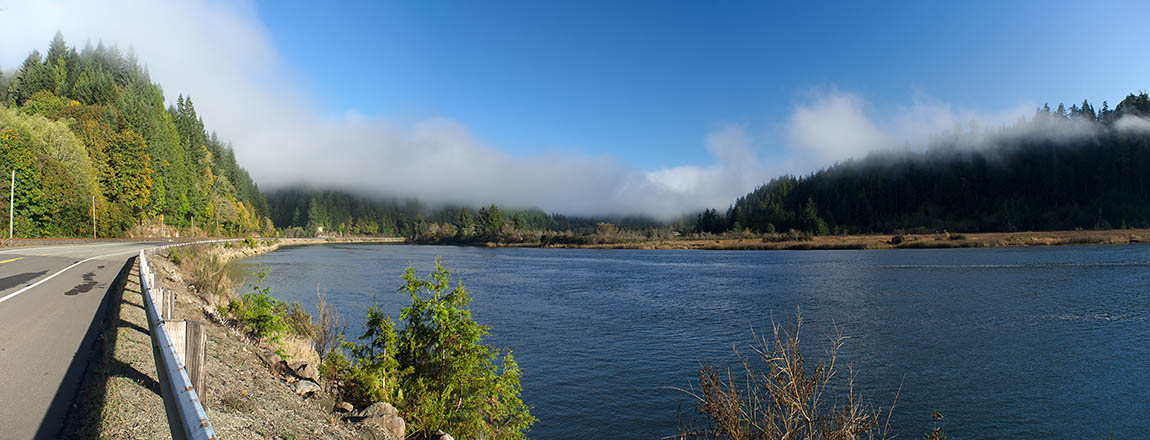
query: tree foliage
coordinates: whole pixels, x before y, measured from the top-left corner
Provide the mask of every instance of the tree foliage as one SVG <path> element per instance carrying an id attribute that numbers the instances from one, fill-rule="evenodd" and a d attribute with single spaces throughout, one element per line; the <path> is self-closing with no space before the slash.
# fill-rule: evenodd
<path id="1" fill-rule="evenodd" d="M 189 97 L 179 96 L 173 106 L 165 108 L 165 97 L 130 51 L 126 56 L 114 47 L 88 45 L 79 53 L 57 32 L 43 58 L 39 51 L 32 51 L 12 79 L 0 78 L 0 104 L 0 130 L 10 130 L 3 141 L 13 146 L 4 154 L 31 162 L 4 162 L 5 169 L 18 168 L 17 202 L 17 229 L 22 237 L 91 235 L 91 205 L 95 201 L 100 236 L 117 236 L 145 221 L 163 221 L 165 225 L 215 234 L 237 235 L 266 228 L 267 202 L 246 172 L 236 164 L 232 147 L 206 131 Z"/>
<path id="2" fill-rule="evenodd" d="M 974 232 L 1117 227 L 1123 225 L 1150 227 L 1150 133 L 1125 128 L 1130 121 L 1150 115 L 1150 97 L 1143 93 L 1129 96 L 1112 110 L 1106 102 L 1098 112 L 1088 101 L 1060 110 L 1040 109 L 1033 119 L 990 133 L 951 133 L 936 140 L 935 146 L 922 152 L 878 153 L 839 164 L 804 177 L 780 176 L 737 200 L 727 211 L 725 231 L 743 226 L 757 232 L 800 230 L 815 234 L 893 232 L 904 228 Z M 700 226 L 711 231 L 711 217 L 700 217 Z"/>
<path id="3" fill-rule="evenodd" d="M 396 334 L 392 320 L 376 306 L 370 307 L 361 343 L 346 343 L 354 358 L 351 363 L 341 362 L 335 354 L 327 364 L 342 365 L 342 375 L 345 382 L 344 397 L 363 405 L 384 400 L 396 402 L 412 432 L 429 434 L 441 429 L 459 438 L 521 438 L 534 421 L 527 406 L 520 399 L 520 370 L 512 355 L 482 343 L 489 330 L 472 319 L 469 309 L 470 294 L 459 281 L 453 286 L 449 272 L 437 260 L 435 270 L 425 277 L 419 277 L 410 266 L 404 274 L 404 285 L 398 292 L 410 296 L 411 304 L 402 309 L 399 317 L 405 326 Z"/>

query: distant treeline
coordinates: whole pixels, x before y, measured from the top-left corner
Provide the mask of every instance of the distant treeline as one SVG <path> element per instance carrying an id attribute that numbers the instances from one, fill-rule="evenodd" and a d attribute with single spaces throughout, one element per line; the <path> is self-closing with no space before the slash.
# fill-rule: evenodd
<path id="1" fill-rule="evenodd" d="M 547 213 L 539 209 L 514 209 L 492 205 L 482 207 L 448 206 L 430 207 L 415 200 L 382 199 L 359 196 L 341 191 L 294 188 L 267 193 L 266 197 L 271 208 L 270 216 L 275 225 L 290 236 L 310 236 L 326 234 L 401 236 L 419 242 L 456 243 L 487 242 L 517 243 L 572 239 L 579 236 L 609 233 L 617 235 L 622 231 L 669 230 L 670 226 L 653 220 L 638 218 L 606 218 L 574 217 Z M 690 229 L 686 222 L 679 222 L 677 226 Z"/>
<path id="2" fill-rule="evenodd" d="M 156 222 L 183 229 L 192 227 L 211 234 L 238 234 L 271 229 L 266 219 L 267 203 L 245 170 L 237 165 L 231 146 L 206 130 L 189 97 L 181 96 L 167 109 L 161 88 L 150 81 L 148 73 L 130 52 L 126 56 L 113 47 L 87 45 L 81 52 L 67 45 L 58 32 L 44 57 L 34 49 L 15 73 L 0 74 L 0 189 L 6 215 L 11 171 L 15 171 L 16 187 L 14 217 L 15 232 L 19 237 L 91 236 L 93 203 L 99 236 L 121 236 L 142 222 Z"/>
<path id="3" fill-rule="evenodd" d="M 850 160 L 804 177 L 780 176 L 739 199 L 724 213 L 709 209 L 698 216 L 695 231 L 717 233 L 734 230 L 768 233 L 796 230 L 818 235 L 848 233 L 888 233 L 903 230 L 959 231 L 970 232 L 1071 229 L 1101 229 L 1150 226 L 1150 124 L 1144 118 L 1150 114 L 1150 97 L 1133 93 L 1111 110 L 1106 102 L 1098 112 L 1087 101 L 1067 109 L 1061 104 L 1055 111 L 1045 106 L 1031 119 L 991 133 L 955 132 L 934 140 L 932 147 L 922 152 L 896 152 L 872 154 L 862 159 Z"/>

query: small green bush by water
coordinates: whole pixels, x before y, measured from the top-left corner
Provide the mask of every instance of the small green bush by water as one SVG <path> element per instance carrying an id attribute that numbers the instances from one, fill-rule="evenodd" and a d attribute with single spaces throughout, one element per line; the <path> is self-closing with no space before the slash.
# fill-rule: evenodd
<path id="1" fill-rule="evenodd" d="M 424 278 L 417 277 L 413 268 L 407 268 L 399 293 L 409 295 L 411 304 L 401 310 L 399 317 L 405 326 L 397 333 L 391 320 L 378 306 L 370 306 L 361 342 L 344 342 L 343 347 L 352 355 L 350 360 L 337 351 L 329 353 L 321 370 L 325 376 L 343 384 L 340 390 L 341 398 L 360 406 L 379 401 L 388 401 L 398 408 L 408 425 L 408 432 L 417 437 L 442 430 L 458 438 L 524 438 L 524 432 L 536 421 L 520 398 L 520 369 L 511 354 L 482 343 L 482 338 L 488 334 L 488 327 L 480 325 L 472 319 L 469 311 L 470 293 L 459 283 L 452 289 L 450 273 L 437 262 L 435 270 Z"/>
<path id="2" fill-rule="evenodd" d="M 231 301 L 227 308 L 228 314 L 238 321 L 240 325 L 254 337 L 274 342 L 278 340 L 291 328 L 279 312 L 286 308 L 284 303 L 270 296 L 270 288 L 262 285 L 267 274 L 266 270 L 262 269 L 255 272 L 257 283 L 253 288 L 251 292 L 243 294 L 238 300 Z"/>

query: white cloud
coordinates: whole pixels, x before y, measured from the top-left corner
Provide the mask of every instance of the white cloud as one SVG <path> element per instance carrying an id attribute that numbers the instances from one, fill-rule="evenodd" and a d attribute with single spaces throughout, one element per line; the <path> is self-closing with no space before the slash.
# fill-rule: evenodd
<path id="1" fill-rule="evenodd" d="M 361 193 L 419 198 L 429 202 L 488 203 L 538 207 L 555 212 L 586 215 L 644 214 L 666 219 L 705 207 L 723 207 L 763 178 L 755 173 L 749 139 L 740 129 L 723 129 L 705 142 L 719 164 L 711 167 L 685 166 L 646 172 L 610 157 L 557 151 L 515 156 L 477 141 L 462 124 L 448 119 L 434 118 L 407 123 L 355 114 L 335 118 L 318 113 L 306 94 L 293 84 L 252 4 L 243 2 L 196 0 L 178 2 L 119 0 L 105 2 L 52 0 L 0 5 L 0 64 L 17 66 L 32 48 L 43 50 L 59 28 L 72 45 L 82 46 L 87 39 L 132 48 L 171 100 L 177 93 L 190 94 L 209 128 L 234 143 L 238 160 L 264 189 L 302 183 L 356 190 Z"/>
<path id="2" fill-rule="evenodd" d="M 860 95 L 831 88 L 827 91 L 811 92 L 809 100 L 795 105 L 785 127 L 793 165 L 797 165 L 801 170 L 790 172 L 805 172 L 853 157 L 861 157 L 873 151 L 901 149 L 905 147 L 921 150 L 940 140 L 955 141 L 969 145 L 985 144 L 986 136 L 1015 123 L 1021 118 L 1033 114 L 1033 105 L 1021 104 L 994 112 L 982 112 L 966 109 L 959 109 L 919 91 L 913 92 L 910 103 L 882 112 L 873 110 L 873 106 Z"/>
<path id="3" fill-rule="evenodd" d="M 830 161 L 862 155 L 869 151 L 890 146 L 892 138 L 881 130 L 865 115 L 863 107 L 865 103 L 859 95 L 845 92 L 833 91 L 816 95 L 813 102 L 796 105 L 793 109 L 787 128 L 792 147 L 823 161 Z"/>
<path id="4" fill-rule="evenodd" d="M 648 215 L 666 219 L 701 208 L 722 208 L 779 172 L 803 173 L 876 150 L 926 145 L 934 133 L 968 126 L 973 119 L 984 127 L 1002 126 L 1031 113 L 1034 106 L 1019 106 L 991 114 L 958 109 L 918 92 L 909 104 L 878 115 L 860 94 L 832 89 L 810 94 L 807 100 L 794 106 L 782 132 L 785 147 L 770 157 L 761 156 L 762 142 L 747 125 L 720 125 L 702 140 L 713 165 L 685 165 L 656 170 L 642 170 L 609 156 L 596 156 L 567 151 L 550 151 L 517 156 L 478 141 L 462 123 L 444 118 L 431 118 L 410 122 L 351 113 L 337 117 L 320 114 L 306 91 L 293 83 L 252 3 L 223 0 L 153 1 L 121 0 L 106 1 L 48 0 L 0 3 L 0 66 L 17 67 L 31 49 L 44 50 L 58 28 L 77 47 L 89 40 L 133 48 L 171 100 L 177 93 L 190 94 L 209 128 L 234 143 L 238 160 L 265 190 L 299 183 L 354 190 L 366 194 L 419 198 L 429 202 L 482 203 L 539 207 L 552 212 L 580 215 Z"/>

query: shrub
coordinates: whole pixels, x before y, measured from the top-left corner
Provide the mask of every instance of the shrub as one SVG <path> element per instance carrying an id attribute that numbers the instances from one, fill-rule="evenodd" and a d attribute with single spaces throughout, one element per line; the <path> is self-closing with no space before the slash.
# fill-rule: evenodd
<path id="1" fill-rule="evenodd" d="M 368 310 L 364 333 L 360 339 L 366 343 L 342 343 L 343 347 L 349 350 L 353 356 L 353 362 L 343 360 L 343 354 L 337 351 L 329 352 L 325 359 L 333 373 L 342 384 L 340 391 L 341 398 L 357 406 L 366 406 L 378 401 L 388 401 L 399 404 L 403 397 L 402 392 L 394 379 L 401 373 L 396 359 L 397 345 L 397 336 L 390 318 L 376 305 L 371 305 Z"/>
<path id="2" fill-rule="evenodd" d="M 256 243 L 253 237 L 249 236 L 244 239 L 244 243 L 250 248 L 252 249 L 256 248 Z"/>
<path id="3" fill-rule="evenodd" d="M 352 366 L 343 351 L 337 350 L 332 350 L 322 357 L 322 360 L 318 368 L 320 373 L 321 379 L 329 388 L 333 388 L 340 378 L 342 373 L 348 370 Z"/>
<path id="4" fill-rule="evenodd" d="M 849 369 L 843 384 L 830 385 L 837 374 L 836 356 L 846 339 L 840 328 L 830 340 L 826 360 L 815 364 L 813 369 L 808 369 L 803 355 L 799 349 L 799 333 L 802 323 L 802 317 L 797 314 L 785 329 L 775 323 L 772 338 L 757 338 L 753 350 L 762 368 L 757 370 L 749 360 L 736 353 L 741 361 L 744 377 L 738 378 L 728 370 L 725 375 L 716 367 L 705 365 L 699 370 L 698 389 L 683 390 L 697 401 L 697 411 L 707 420 L 703 426 L 681 424 L 679 438 L 766 439 L 842 440 L 864 438 L 888 438 L 887 420 L 894 403 L 885 415 L 868 404 L 855 392 L 853 370 Z"/>
<path id="5" fill-rule="evenodd" d="M 276 342 L 291 328 L 279 313 L 287 307 L 280 301 L 269 295 L 270 289 L 262 284 L 267 272 L 262 269 L 255 273 L 258 282 L 251 292 L 242 295 L 240 299 L 231 301 L 227 308 L 228 314 L 234 318 L 244 330 L 258 339 Z"/>
<path id="6" fill-rule="evenodd" d="M 325 358 L 328 353 L 339 346 L 342 333 L 342 320 L 339 314 L 328 304 L 325 293 L 319 289 L 317 284 L 316 295 L 317 293 L 317 302 L 316 317 L 318 321 L 315 326 L 316 332 L 312 339 L 313 347 L 321 358 Z"/>
<path id="7" fill-rule="evenodd" d="M 489 330 L 472 320 L 468 307 L 471 295 L 460 282 L 452 289 L 449 272 L 437 261 L 435 271 L 423 278 L 418 277 L 410 266 L 404 274 L 405 285 L 398 292 L 410 295 L 411 305 L 402 309 L 400 315 L 405 327 L 397 335 L 389 317 L 376 306 L 370 307 L 363 342 L 345 344 L 355 358 L 344 370 L 342 396 L 365 404 L 374 399 L 390 399 L 401 410 L 411 433 L 417 436 L 443 430 L 461 438 L 524 438 L 524 432 L 535 420 L 520 398 L 520 371 L 510 352 L 504 353 L 480 342 Z"/>
<path id="8" fill-rule="evenodd" d="M 943 417 L 941 411 L 937 410 L 932 412 L 931 418 L 933 423 L 930 431 L 929 431 L 924 435 L 924 439 L 929 440 L 947 440 L 947 434 L 945 429 L 941 424 Z"/>
<path id="9" fill-rule="evenodd" d="M 279 303 L 280 308 L 276 310 L 276 314 L 280 315 L 283 319 L 291 333 L 299 337 L 307 339 L 314 337 L 317 331 L 316 324 L 312 323 L 312 318 L 302 307 L 298 302 L 293 302 L 289 306 L 282 302 Z"/>
<path id="10" fill-rule="evenodd" d="M 219 257 L 210 253 L 201 246 L 189 246 L 181 259 L 190 265 L 190 283 L 199 295 L 212 301 L 228 297 L 228 290 L 231 283 L 227 274 L 227 267 Z"/>
<path id="11" fill-rule="evenodd" d="M 167 257 L 173 264 L 177 265 L 181 265 L 183 260 L 178 252 L 174 249 L 171 249 Z"/>

